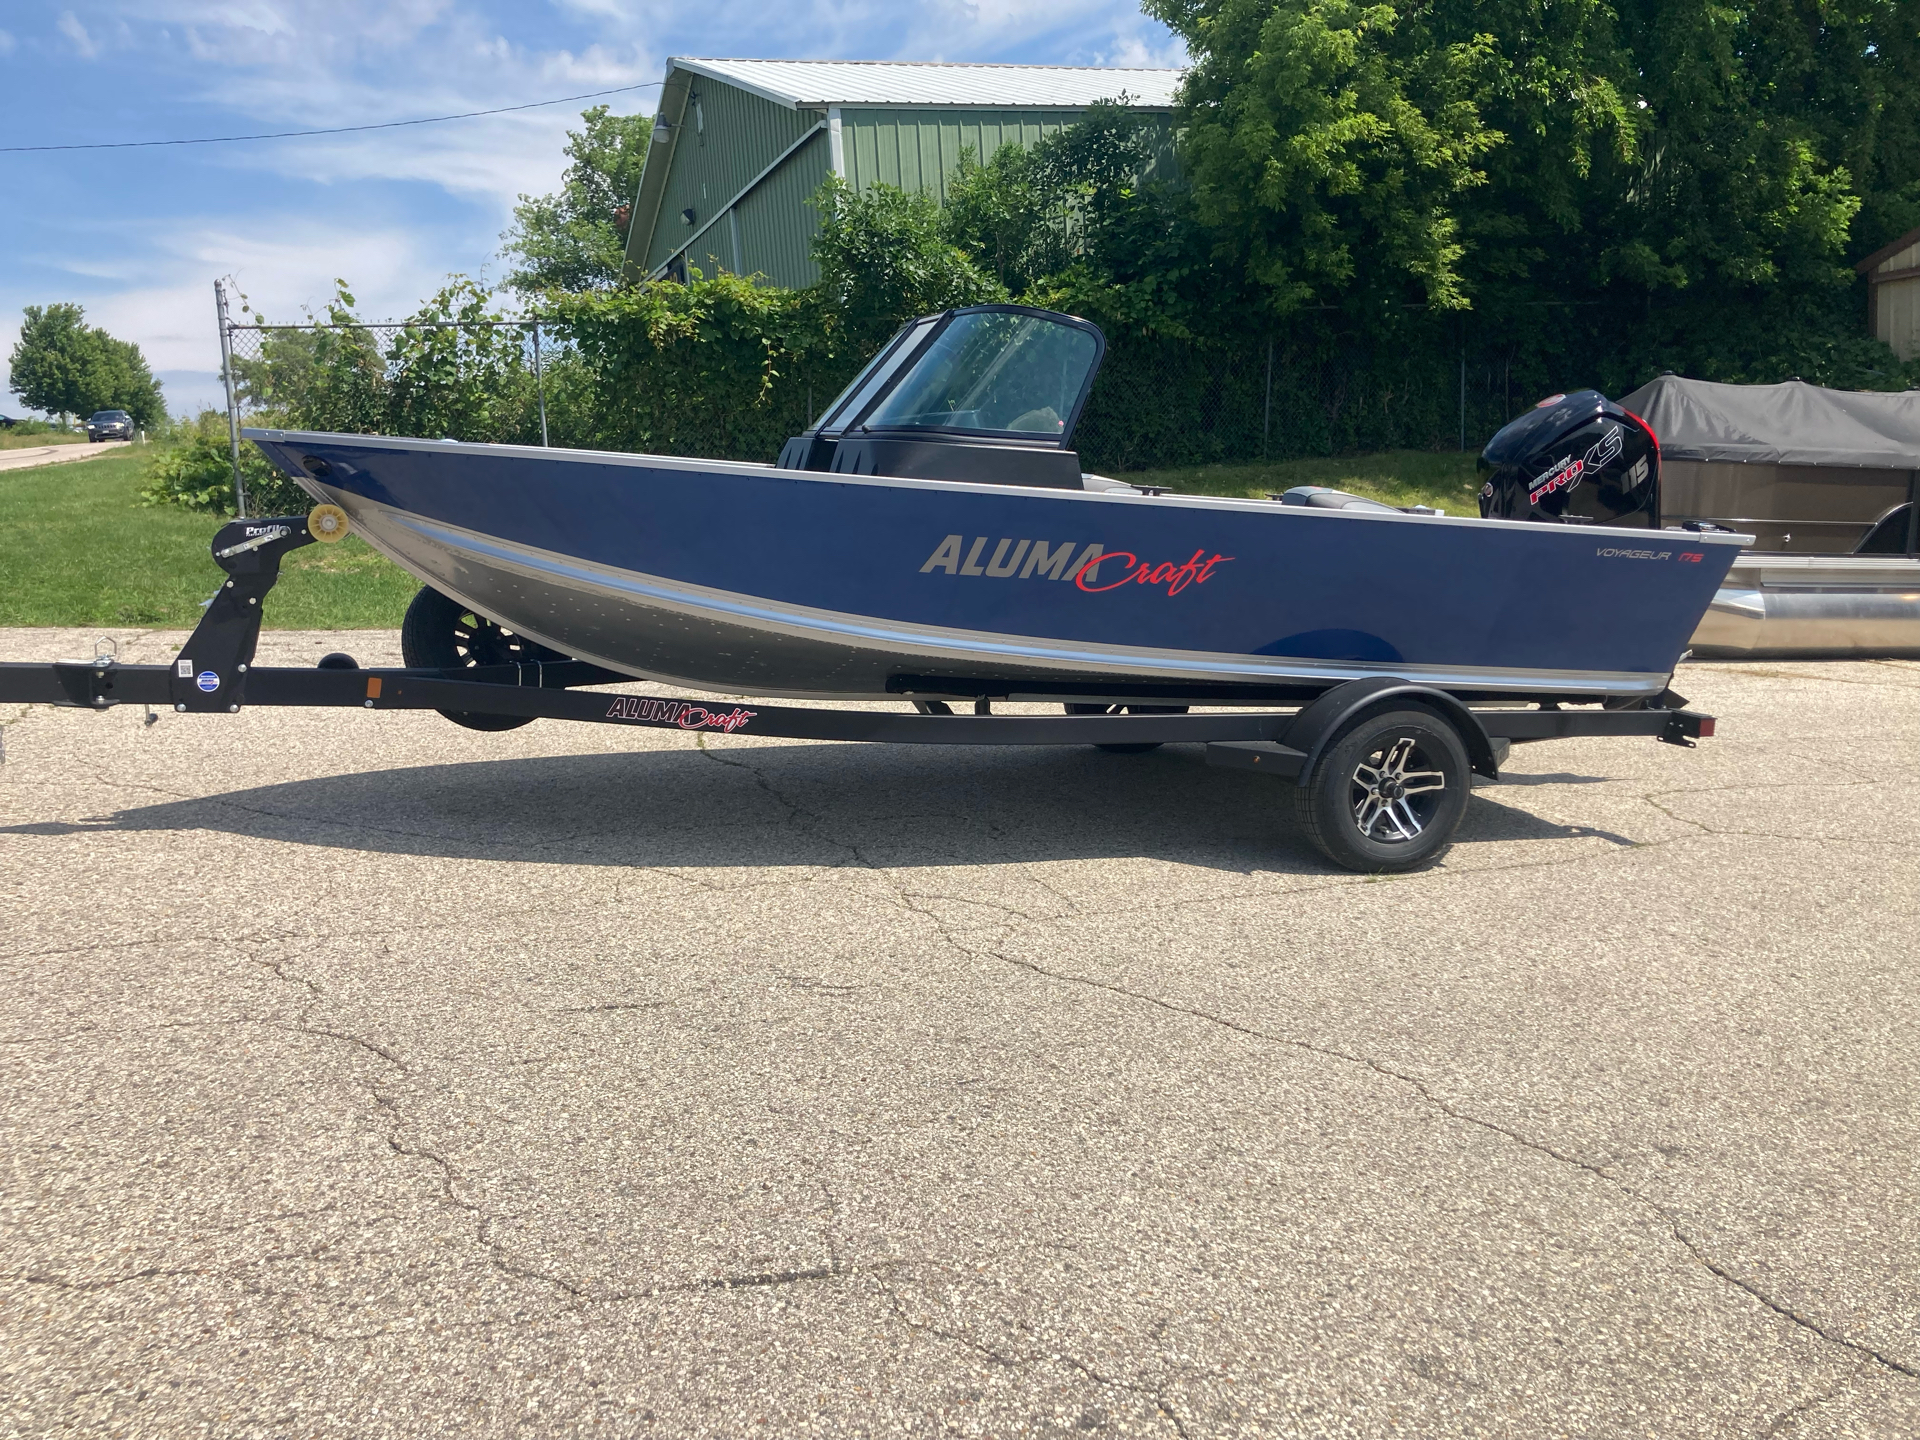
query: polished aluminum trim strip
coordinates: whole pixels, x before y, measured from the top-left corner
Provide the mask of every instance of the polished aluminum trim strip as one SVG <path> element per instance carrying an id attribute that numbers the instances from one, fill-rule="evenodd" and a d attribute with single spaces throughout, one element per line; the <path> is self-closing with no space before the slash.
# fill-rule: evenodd
<path id="1" fill-rule="evenodd" d="M 1420 516 L 1388 511 L 1335 510 L 1283 505 L 1273 501 L 1195 495 L 1122 493 L 899 477 L 866 476 L 790 469 L 748 462 L 567 449 L 315 432 L 246 429 L 244 438 L 294 445 L 313 442 L 351 446 L 518 458 L 547 463 L 587 463 L 649 469 L 746 475 L 795 482 L 938 490 L 995 495 L 1019 494 L 1098 504 L 1146 505 L 1282 515 L 1308 521 L 1491 527 L 1537 532 L 1543 528 L 1539 522 L 1483 519 L 1476 516 Z M 1673 532 L 1675 543 L 1748 547 L 1756 540 L 1752 535 Z M 1637 539 L 1644 543 L 1652 532 L 1642 528 L 1584 526 L 1552 528 L 1588 535 Z"/>
<path id="2" fill-rule="evenodd" d="M 1194 651 L 1170 652 L 1145 648 L 957 630 L 799 606 L 610 567 L 511 542 L 386 507 L 350 495 L 355 522 L 371 534 L 379 522 L 391 522 L 448 551 L 489 561 L 500 568 L 588 592 L 612 592 L 640 599 L 668 612 L 709 619 L 724 619 L 755 629 L 811 640 L 831 639 L 861 649 L 988 665 L 1013 661 L 1031 667 L 1168 681 L 1255 684 L 1305 680 L 1330 682 L 1384 675 L 1429 682 L 1443 688 L 1606 695 L 1658 694 L 1666 685 L 1665 674 L 1349 662 Z M 629 668 L 602 658 L 585 656 L 616 669 Z"/>

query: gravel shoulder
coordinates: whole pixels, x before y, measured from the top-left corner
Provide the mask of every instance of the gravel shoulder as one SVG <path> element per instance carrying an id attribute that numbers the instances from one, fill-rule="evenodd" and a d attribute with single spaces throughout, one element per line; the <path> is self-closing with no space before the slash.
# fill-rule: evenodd
<path id="1" fill-rule="evenodd" d="M 1920 1063 L 1914 942 L 1920 911 L 1920 664 L 1691 664 L 1675 684 L 1721 725 L 1698 749 L 1576 739 L 1517 748 L 1504 782 L 1476 790 L 1460 842 L 1437 870 L 1388 880 L 1330 871 L 1293 830 L 1279 782 L 1205 767 L 1198 746 L 1127 757 L 1087 750 L 895 749 L 559 725 L 480 736 L 430 715 L 256 710 L 235 719 L 0 706 L 0 1045 L 8 1173 L 0 1194 L 0 1414 L 15 1433 L 86 1435 L 924 1435 L 1897 1437 L 1920 1433 Z M 393 634 L 267 632 L 260 662 L 310 664 L 329 649 L 395 661 Z M 92 654 L 95 631 L 8 630 L 0 660 Z M 120 631 L 122 660 L 166 660 L 182 633 Z"/>

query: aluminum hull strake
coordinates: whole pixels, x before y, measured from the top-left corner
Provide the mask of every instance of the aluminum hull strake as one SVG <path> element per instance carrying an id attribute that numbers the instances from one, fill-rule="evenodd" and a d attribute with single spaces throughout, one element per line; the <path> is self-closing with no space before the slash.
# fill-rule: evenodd
<path id="1" fill-rule="evenodd" d="M 1647 696 L 1658 694 L 1739 549 L 1742 537 L 1315 510 L 1254 501 L 1073 491 L 796 471 L 741 463 L 250 429 L 246 434 L 314 496 L 343 506 L 367 541 L 428 584 L 556 650 L 632 675 L 723 692 L 849 698 L 949 689 L 957 693 L 1239 699 L 1314 690 L 1366 675 L 1396 675 L 1480 695 Z"/>

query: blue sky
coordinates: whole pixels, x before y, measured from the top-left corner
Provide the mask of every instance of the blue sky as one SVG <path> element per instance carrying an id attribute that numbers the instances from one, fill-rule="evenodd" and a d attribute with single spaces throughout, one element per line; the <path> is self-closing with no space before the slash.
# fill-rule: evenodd
<path id="1" fill-rule="evenodd" d="M 175 138 L 369 123 L 465 111 L 660 80 L 667 55 L 779 58 L 927 59 L 1085 64 L 1180 64 L 1178 43 L 1127 0 L 789 0 L 776 6 L 729 0 L 541 0 L 521 4 L 455 0 L 151 0 L 61 4 L 0 0 L 0 146 Z M 372 133 L 239 144 L 0 156 L 0 377 L 26 304 L 78 301 L 93 322 L 141 345 L 177 413 L 213 402 L 218 390 L 212 280 L 226 273 L 271 320 L 290 320 L 329 297 L 333 276 L 347 277 L 368 319 L 406 314 L 451 271 L 498 276 L 497 245 L 517 194 L 557 188 L 565 129 L 580 107 L 559 106 L 490 118 Z M 655 89 L 608 100 L 633 113 L 652 113 Z M 22 413 L 10 392 L 0 410 Z"/>

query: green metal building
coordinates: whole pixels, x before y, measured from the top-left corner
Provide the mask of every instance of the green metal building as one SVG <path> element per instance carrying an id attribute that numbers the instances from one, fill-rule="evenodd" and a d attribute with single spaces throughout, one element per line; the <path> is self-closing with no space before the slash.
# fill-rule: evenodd
<path id="1" fill-rule="evenodd" d="M 1138 110 L 1170 113 L 1182 71 L 942 63 L 670 59 L 650 150 L 633 210 L 625 259 L 628 279 L 727 271 L 798 288 L 817 278 L 808 250 L 819 216 L 806 202 L 830 173 L 861 187 L 880 182 L 945 198 L 946 183 L 965 148 L 983 160 L 1009 140 L 1028 146 L 1077 120 L 1091 103 L 1126 96 Z"/>

